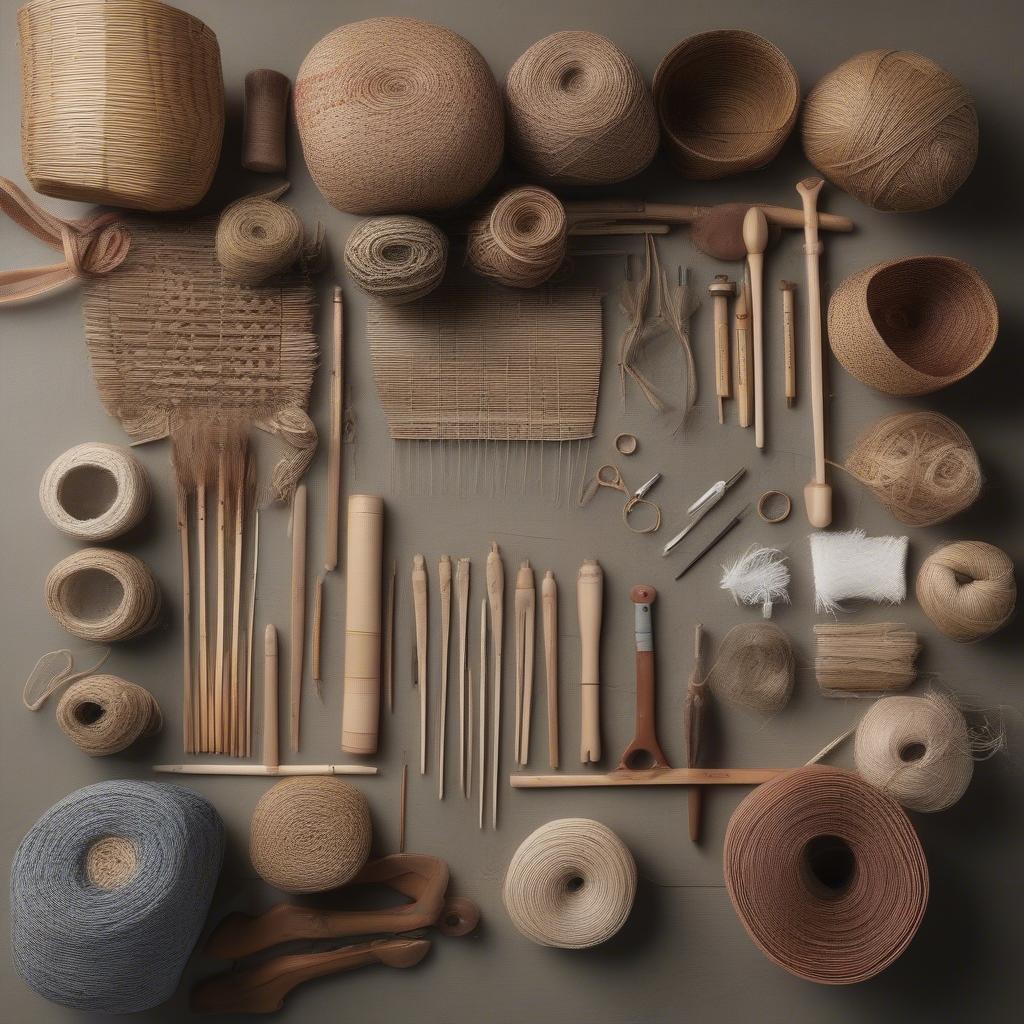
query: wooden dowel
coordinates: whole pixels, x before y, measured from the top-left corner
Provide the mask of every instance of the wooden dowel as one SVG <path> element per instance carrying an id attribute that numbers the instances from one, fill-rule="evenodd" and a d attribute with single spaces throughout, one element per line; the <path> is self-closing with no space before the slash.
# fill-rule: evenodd
<path id="1" fill-rule="evenodd" d="M 273 767 L 255 764 L 234 762 L 205 764 L 192 763 L 184 764 L 168 764 L 154 765 L 151 770 L 161 773 L 196 775 L 253 776 L 263 777 L 360 775 L 369 776 L 378 775 L 378 768 L 372 765 L 350 764 L 292 764 Z"/>
<path id="2" fill-rule="evenodd" d="M 263 708 L 263 766 L 269 770 L 279 767 L 279 714 L 278 710 L 279 684 L 279 663 L 277 633 L 276 627 L 272 624 L 267 624 L 265 631 L 264 655 Z"/>
<path id="3" fill-rule="evenodd" d="M 447 701 L 449 659 L 452 576 L 452 564 L 450 556 L 446 555 L 439 560 L 438 573 L 441 613 L 441 673 L 438 724 L 438 800 L 444 798 Z"/>
<path id="4" fill-rule="evenodd" d="M 300 721 L 305 635 L 305 590 L 307 527 L 307 489 L 305 484 L 299 484 L 294 495 L 292 509 L 292 544 L 289 660 L 290 748 L 293 753 L 298 752 L 300 741 Z"/>
<path id="5" fill-rule="evenodd" d="M 203 752 L 211 752 L 211 707 L 209 685 L 209 657 L 207 583 L 206 488 L 204 482 L 197 485 L 197 505 L 196 528 L 198 553 L 197 557 L 199 581 L 199 623 L 198 628 L 199 650 L 197 667 L 199 682 L 200 724 L 201 732 L 199 749 Z"/>
<path id="6" fill-rule="evenodd" d="M 559 767 L 560 754 L 559 748 L 558 699 L 558 636 L 557 613 L 557 584 L 552 570 L 547 570 L 542 583 L 542 613 L 544 634 L 549 767 L 554 770 Z"/>
<path id="7" fill-rule="evenodd" d="M 585 560 L 580 568 L 577 579 L 577 604 L 581 643 L 581 735 L 580 758 L 582 764 L 597 763 L 601 758 L 600 715 L 600 639 L 603 603 L 603 572 L 597 560 Z"/>
<path id="8" fill-rule="evenodd" d="M 643 786 L 718 785 L 757 785 L 767 782 L 784 773 L 788 769 L 723 769 L 701 768 L 666 768 L 637 771 L 619 770 L 608 773 L 569 775 L 565 774 L 545 775 L 514 774 L 510 776 L 511 787 L 518 789 Z"/>
<path id="9" fill-rule="evenodd" d="M 487 615 L 488 603 L 486 598 L 481 600 L 479 639 L 480 660 L 478 690 L 478 740 L 477 744 L 478 780 L 479 828 L 483 830 L 484 824 L 485 796 L 487 786 L 486 765 L 486 712 L 487 650 L 486 646 L 487 634 Z"/>
<path id="10" fill-rule="evenodd" d="M 242 715 L 244 707 L 241 685 L 240 639 L 241 635 L 241 588 L 244 539 L 244 509 L 245 479 L 243 471 L 239 479 L 233 499 L 234 508 L 232 614 L 230 677 L 231 681 L 230 700 L 230 733 L 229 740 L 230 752 L 234 757 L 243 755 L 242 724 Z"/>
<path id="11" fill-rule="evenodd" d="M 467 720 L 468 714 L 466 681 L 467 663 L 467 642 L 469 606 L 470 558 L 458 558 L 456 572 L 459 660 L 459 776 L 460 786 L 463 796 L 467 796 Z M 470 725 L 469 736 L 473 732 Z"/>
<path id="12" fill-rule="evenodd" d="M 536 594 L 534 576 L 529 561 L 524 561 L 517 576 L 515 600 L 517 643 L 517 696 L 520 702 L 520 713 L 517 717 L 518 735 L 517 763 L 524 767 L 529 761 L 529 740 L 534 673 L 535 619 Z"/>
<path id="13" fill-rule="evenodd" d="M 750 426 L 752 421 L 752 363 L 753 357 L 749 307 L 749 293 L 745 280 L 740 285 L 733 311 L 735 388 L 737 415 L 737 422 L 740 427 L 746 428 Z"/>
<path id="14" fill-rule="evenodd" d="M 322 699 L 321 647 L 322 641 L 323 589 L 324 580 L 322 575 L 318 575 L 315 580 L 314 591 L 314 599 L 311 634 L 311 673 L 318 695 Z"/>
<path id="15" fill-rule="evenodd" d="M 768 223 L 762 211 L 756 207 L 751 207 L 746 213 L 742 228 L 750 276 L 753 329 L 753 350 L 755 429 L 755 444 L 758 449 L 765 448 L 765 414 L 763 280 L 764 254 L 768 241 Z"/>
<path id="16" fill-rule="evenodd" d="M 493 715 L 491 796 L 492 804 L 492 828 L 497 828 L 498 808 L 498 794 L 501 740 L 502 676 L 504 570 L 499 547 L 496 542 L 492 542 L 486 565 L 487 587 L 491 620 L 492 647 L 494 656 L 493 679 Z"/>
<path id="17" fill-rule="evenodd" d="M 428 626 L 427 591 L 427 577 L 424 557 L 418 554 L 414 556 L 411 581 L 414 606 L 416 669 L 416 684 L 419 688 L 420 724 L 419 736 L 420 756 L 420 775 L 426 775 L 427 751 L 427 693 L 428 689 L 427 672 L 427 630 Z"/>
<path id="18" fill-rule="evenodd" d="M 399 835 L 398 852 L 401 854 L 405 852 L 406 842 L 407 797 L 408 764 L 403 761 L 400 789 L 399 812 Z"/>
<path id="19" fill-rule="evenodd" d="M 183 688 L 182 697 L 183 745 L 184 753 L 191 754 L 196 752 L 196 740 L 193 722 L 193 704 L 192 641 L 191 582 L 188 528 L 188 498 L 183 488 L 179 486 L 177 497 L 177 520 L 182 570 Z"/>
<path id="20" fill-rule="evenodd" d="M 259 509 L 256 509 L 254 515 L 253 542 L 253 556 L 251 586 L 249 600 L 247 665 L 246 673 L 245 724 L 245 735 L 244 756 L 251 756 L 252 738 L 252 719 L 255 625 L 255 616 L 260 536 L 260 518 Z M 276 647 L 276 631 L 275 633 L 275 649 Z"/>
<path id="21" fill-rule="evenodd" d="M 226 452 L 222 447 L 218 460 L 218 486 L 216 558 L 216 607 L 214 679 L 215 705 L 214 715 L 215 753 L 225 753 L 227 745 L 225 733 L 227 696 L 226 689 L 225 668 L 226 664 L 225 639 L 227 605 L 226 554 L 227 508 Z"/>
<path id="22" fill-rule="evenodd" d="M 686 739 L 687 765 L 690 769 L 697 767 L 704 716 L 705 687 L 702 656 L 702 626 L 699 622 L 695 627 L 694 638 L 694 665 L 688 685 L 685 701 L 684 722 Z M 699 840 L 702 806 L 702 790 L 698 785 L 688 789 L 688 830 L 691 841 L 695 842 Z"/>
<path id="23" fill-rule="evenodd" d="M 341 287 L 336 285 L 333 291 L 332 360 L 330 379 L 330 434 L 328 460 L 327 501 L 325 536 L 325 570 L 329 572 L 338 567 L 342 443 L 343 393 L 343 302 Z"/>
<path id="24" fill-rule="evenodd" d="M 795 300 L 794 295 L 796 286 L 794 282 L 783 280 L 780 285 L 783 299 L 784 373 L 784 384 L 787 407 L 793 407 L 796 397 L 795 340 Z"/>
<path id="25" fill-rule="evenodd" d="M 386 694 L 387 705 L 389 713 L 394 711 L 394 639 L 397 562 L 393 560 L 391 564 L 386 597 L 384 623 L 384 638 L 382 654 L 382 671 Z"/>

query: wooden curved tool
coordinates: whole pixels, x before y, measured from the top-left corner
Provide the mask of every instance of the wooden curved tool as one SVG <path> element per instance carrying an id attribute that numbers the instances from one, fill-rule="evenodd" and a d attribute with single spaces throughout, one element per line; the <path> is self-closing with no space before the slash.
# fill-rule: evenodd
<path id="1" fill-rule="evenodd" d="M 407 968 L 418 964 L 426 955 L 432 945 L 428 940 L 399 938 L 376 940 L 322 953 L 290 955 L 277 957 L 251 968 L 226 972 L 203 981 L 194 988 L 191 995 L 190 1008 L 194 1013 L 271 1013 L 281 1009 L 288 994 L 299 985 L 309 980 L 377 963 L 396 968 Z"/>

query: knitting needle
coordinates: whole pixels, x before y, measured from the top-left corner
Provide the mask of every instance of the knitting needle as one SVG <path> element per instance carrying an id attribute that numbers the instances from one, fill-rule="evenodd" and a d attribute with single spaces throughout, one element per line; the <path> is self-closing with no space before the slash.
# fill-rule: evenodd
<path id="1" fill-rule="evenodd" d="M 764 253 L 768 242 L 768 224 L 764 214 L 758 207 L 751 207 L 744 217 L 742 233 L 747 252 L 747 263 L 750 273 L 753 320 L 753 347 L 755 430 L 755 443 L 758 450 L 765 447 L 764 341 L 763 284 Z"/>
<path id="2" fill-rule="evenodd" d="M 468 603 L 470 575 L 470 559 L 459 557 L 456 570 L 456 580 L 459 639 L 459 773 L 460 785 L 463 795 L 467 795 L 466 755 L 467 694 L 466 686 L 468 621 L 469 609 Z"/>
<path id="3" fill-rule="evenodd" d="M 542 612 L 544 633 L 549 766 L 553 770 L 559 767 L 558 687 L 557 624 L 557 584 L 552 571 L 547 569 L 542 584 Z"/>
<path id="4" fill-rule="evenodd" d="M 414 604 L 415 626 L 416 681 L 420 691 L 420 775 L 426 775 L 427 746 L 427 579 L 424 556 L 416 554 L 413 561 L 412 578 L 412 588 Z"/>
<path id="5" fill-rule="evenodd" d="M 691 518 L 690 522 L 663 547 L 663 557 L 668 555 L 718 502 L 722 499 L 727 491 L 742 478 L 746 471 L 744 466 L 727 480 L 718 481 L 690 505 L 686 511 L 686 515 Z"/>
<path id="6" fill-rule="evenodd" d="M 330 379 L 330 443 L 328 459 L 328 497 L 326 525 L 325 571 L 335 570 L 338 563 L 341 474 L 341 438 L 343 375 L 343 300 L 340 286 L 335 286 L 333 292 L 332 364 Z"/>
<path id="7" fill-rule="evenodd" d="M 438 799 L 442 800 L 444 796 L 446 721 L 449 664 L 451 602 L 452 564 L 450 556 L 444 555 L 439 561 L 438 574 L 441 604 L 441 668 L 440 703 L 438 729 Z"/>
<path id="8" fill-rule="evenodd" d="M 292 512 L 292 561 L 289 653 L 290 739 L 292 753 L 299 750 L 299 735 L 304 648 L 306 548 L 307 522 L 307 489 L 305 484 L 299 484 L 294 494 Z"/>
<path id="9" fill-rule="evenodd" d="M 783 317 L 785 394 L 787 407 L 791 407 L 795 404 L 796 392 L 795 357 L 794 295 L 796 287 L 795 282 L 784 280 L 780 283 L 783 299 Z"/>
<path id="10" fill-rule="evenodd" d="M 677 581 L 684 575 L 706 554 L 740 522 L 749 507 L 749 504 L 744 506 L 730 522 L 702 549 L 691 559 L 675 577 Z"/>
<path id="11" fill-rule="evenodd" d="M 492 628 L 492 646 L 494 658 L 493 679 L 492 793 L 492 828 L 497 828 L 498 786 L 500 759 L 500 751 L 502 688 L 503 595 L 504 585 L 504 571 L 497 542 L 492 542 L 486 565 L 487 586 Z"/>

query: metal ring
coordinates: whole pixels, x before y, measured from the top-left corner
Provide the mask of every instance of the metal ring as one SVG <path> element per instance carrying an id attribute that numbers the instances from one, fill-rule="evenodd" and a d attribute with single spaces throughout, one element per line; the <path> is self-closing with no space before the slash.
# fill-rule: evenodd
<path id="1" fill-rule="evenodd" d="M 638 438 L 634 435 L 630 433 L 621 433 L 614 439 L 614 446 L 617 452 L 623 455 L 632 455 L 638 450 L 639 444 Z"/>
<path id="2" fill-rule="evenodd" d="M 777 524 L 785 521 L 790 516 L 792 508 L 791 498 L 784 492 L 775 489 L 764 492 L 760 497 L 757 504 L 757 511 L 760 518 L 765 522 L 771 524 Z M 783 506 L 776 515 L 770 516 L 765 512 L 765 507 L 774 497 L 783 499 Z"/>

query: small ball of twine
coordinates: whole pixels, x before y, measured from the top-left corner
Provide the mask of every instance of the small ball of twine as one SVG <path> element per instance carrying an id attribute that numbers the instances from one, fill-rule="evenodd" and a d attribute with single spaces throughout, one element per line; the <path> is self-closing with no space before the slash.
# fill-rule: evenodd
<path id="1" fill-rule="evenodd" d="M 503 903 L 514 925 L 524 936 L 541 945 L 569 949 L 590 948 L 608 940 L 620 930 L 632 910 L 637 884 L 636 865 L 628 848 L 609 828 L 591 819 L 574 818 L 549 821 L 525 839 L 512 857 L 503 885 Z"/>
<path id="2" fill-rule="evenodd" d="M 972 505 L 980 494 L 983 478 L 976 451 L 967 435 L 954 421 L 939 413 L 921 411 L 894 414 L 880 420 L 863 433 L 846 459 L 844 468 L 873 492 L 877 500 L 900 522 L 910 526 L 928 526 L 944 522 Z"/>
<path id="3" fill-rule="evenodd" d="M 634 62 L 608 38 L 589 31 L 559 31 L 539 40 L 517 59 L 504 82 L 510 146 L 518 163 L 533 177 L 562 184 L 605 184 L 623 181 L 640 173 L 652 160 L 658 147 L 658 125 L 651 95 Z"/>
<path id="4" fill-rule="evenodd" d="M 294 210 L 275 201 L 289 187 L 285 186 L 265 194 L 243 197 L 225 208 L 219 219 L 215 242 L 217 258 L 227 278 L 238 283 L 256 285 L 287 270 L 297 262 L 303 252 L 304 230 L 302 220 Z"/>
<path id="5" fill-rule="evenodd" d="M 483 216 L 470 225 L 466 249 L 466 261 L 479 274 L 506 286 L 524 288 L 536 287 L 549 279 L 561 266 L 567 247 L 567 219 L 564 205 L 550 192 L 539 187 L 527 186 L 511 190 L 495 202 Z"/>
<path id="6" fill-rule="evenodd" d="M 250 856 L 254 868 L 268 883 L 285 892 L 296 893 L 324 892 L 346 884 L 363 868 L 370 853 L 372 829 L 368 804 L 364 795 L 350 784 L 334 777 L 299 777 L 281 781 L 262 795 L 253 812 L 250 831 Z"/>
<path id="7" fill-rule="evenodd" d="M 441 229 L 428 221 L 412 216 L 385 216 L 364 220 L 350 234 L 345 246 L 344 261 L 347 272 L 364 292 L 392 305 L 407 303 L 426 296 L 440 284 L 446 272 L 448 245 L 447 238 Z"/>
<path id="8" fill-rule="evenodd" d="M 717 658 L 707 677 L 716 695 L 732 704 L 766 714 L 780 711 L 787 705 L 793 689 L 795 673 L 795 657 L 790 637 L 779 627 L 768 621 L 733 626 L 724 638 Z"/>
<path id="9" fill-rule="evenodd" d="M 39 498 L 44 514 L 57 529 L 69 536 L 95 542 L 108 540 L 129 531 L 139 523 L 149 507 L 151 491 L 148 475 L 140 462 L 124 448 L 99 442 L 87 442 L 69 449 L 54 460 L 44 474 L 40 485 Z"/>
<path id="10" fill-rule="evenodd" d="M 945 635 L 958 642 L 969 643 L 988 637 L 1003 627 L 1014 613 L 1017 594 L 1013 563 L 1009 556 L 997 547 L 980 541 L 962 541 L 944 545 L 929 555 L 919 570 L 916 583 L 916 594 L 922 609 L 935 626 Z"/>
<path id="11" fill-rule="evenodd" d="M 126 749 L 138 739 L 159 732 L 162 726 L 162 714 L 156 699 L 144 688 L 115 676 L 101 674 L 88 677 L 71 685 L 60 699 L 56 711 L 56 719 L 61 730 L 83 752 L 94 757 L 111 755 Z"/>
<path id="12" fill-rule="evenodd" d="M 125 640 L 142 634 L 155 626 L 161 607 L 160 591 L 150 570 L 138 557 L 116 550 L 90 547 L 73 553 L 54 566 L 45 580 L 45 604 L 58 625 L 81 639 L 101 643 Z"/>

